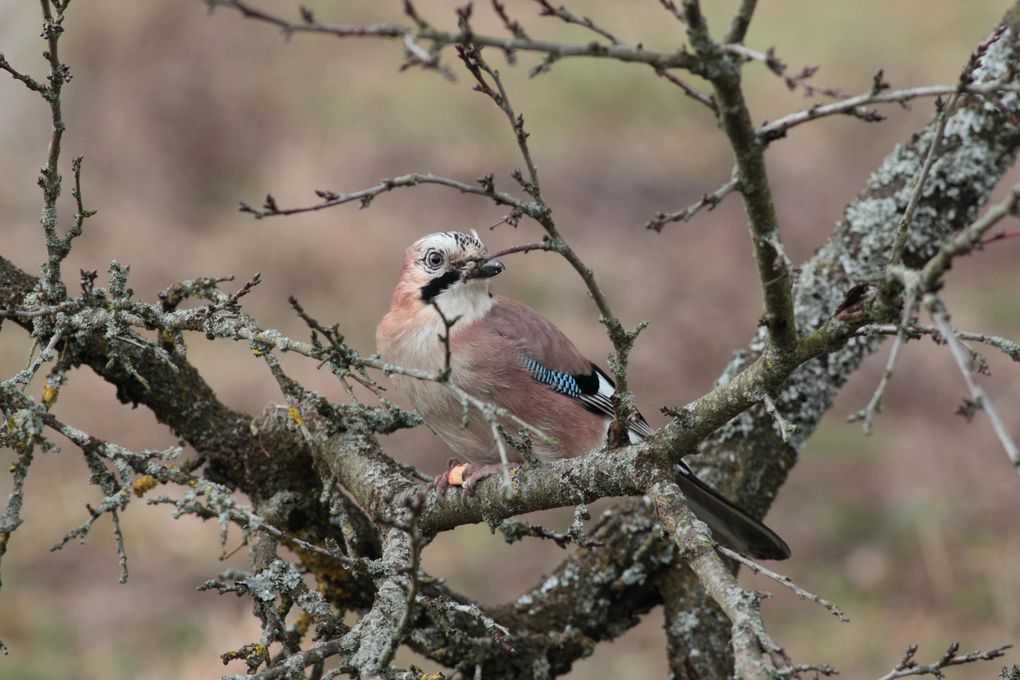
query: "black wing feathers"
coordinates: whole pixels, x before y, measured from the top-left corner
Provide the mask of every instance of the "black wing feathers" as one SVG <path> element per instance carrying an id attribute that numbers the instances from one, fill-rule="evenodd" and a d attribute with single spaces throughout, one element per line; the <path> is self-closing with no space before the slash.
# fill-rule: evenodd
<path id="1" fill-rule="evenodd" d="M 590 374 L 574 374 L 563 371 L 551 371 L 532 359 L 525 364 L 533 378 L 538 381 L 550 386 L 554 391 L 576 399 L 589 411 L 612 418 L 615 414 L 613 399 L 615 392 L 615 385 L 612 379 L 596 365 L 592 363 Z M 639 413 L 636 418 L 630 422 L 630 429 L 637 438 L 644 438 L 655 433 Z"/>

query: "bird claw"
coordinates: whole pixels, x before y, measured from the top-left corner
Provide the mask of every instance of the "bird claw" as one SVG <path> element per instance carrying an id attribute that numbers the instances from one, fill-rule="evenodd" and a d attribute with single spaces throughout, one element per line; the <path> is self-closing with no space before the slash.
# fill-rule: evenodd
<path id="1" fill-rule="evenodd" d="M 447 471 L 437 476 L 435 483 L 437 493 L 440 498 L 444 497 L 448 488 L 452 486 L 459 486 L 463 488 L 462 501 L 466 501 L 473 495 L 478 483 L 485 479 L 502 473 L 504 467 L 499 463 L 480 465 L 476 465 L 469 463 L 461 463 L 451 458 L 448 462 L 448 467 Z"/>
<path id="2" fill-rule="evenodd" d="M 435 477 L 435 486 L 437 494 L 440 498 L 444 497 L 449 486 L 460 486 L 463 484 L 464 472 L 470 465 L 461 463 L 454 458 L 450 458 L 448 462 L 448 469 Z"/>
<path id="3" fill-rule="evenodd" d="M 495 463 L 480 466 L 472 465 L 466 466 L 465 470 L 463 471 L 465 475 L 463 483 L 463 500 L 466 501 L 474 494 L 474 491 L 479 482 L 491 476 L 502 475 L 504 466 L 500 463 Z"/>

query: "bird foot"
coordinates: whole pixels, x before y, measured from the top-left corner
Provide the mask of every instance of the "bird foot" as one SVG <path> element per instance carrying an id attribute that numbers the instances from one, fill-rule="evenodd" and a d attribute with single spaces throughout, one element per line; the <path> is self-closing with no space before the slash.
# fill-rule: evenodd
<path id="1" fill-rule="evenodd" d="M 447 471 L 437 476 L 435 484 L 438 496 L 443 497 L 450 486 L 459 486 L 463 488 L 462 500 L 466 500 L 472 496 L 478 483 L 491 476 L 501 475 L 503 468 L 501 463 L 478 465 L 467 463 L 461 463 L 454 459 L 449 459 Z"/>
<path id="2" fill-rule="evenodd" d="M 463 473 L 468 464 L 459 463 L 454 457 L 448 460 L 448 469 L 435 477 L 435 486 L 437 494 L 440 498 L 444 497 L 449 486 L 461 486 L 463 483 Z"/>

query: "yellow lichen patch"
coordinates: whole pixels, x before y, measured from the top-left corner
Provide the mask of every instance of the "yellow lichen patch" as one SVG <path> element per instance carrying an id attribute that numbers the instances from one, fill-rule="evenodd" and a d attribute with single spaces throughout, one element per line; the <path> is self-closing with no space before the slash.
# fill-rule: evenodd
<path id="1" fill-rule="evenodd" d="M 423 672 L 418 680 L 445 680 L 443 674 L 439 672 L 429 674 Z"/>
<path id="2" fill-rule="evenodd" d="M 304 636 L 308 630 L 311 624 L 311 620 L 307 612 L 302 611 L 296 620 L 295 625 L 300 635 Z"/>
<path id="3" fill-rule="evenodd" d="M 42 396 L 42 402 L 48 411 L 56 401 L 58 394 L 58 388 L 50 385 L 47 385 L 44 389 Z"/>
<path id="4" fill-rule="evenodd" d="M 298 425 L 303 425 L 304 421 L 299 410 L 295 407 L 292 406 L 288 408 L 288 413 L 291 420 Z"/>
<path id="5" fill-rule="evenodd" d="M 259 357 L 263 356 L 263 351 L 257 348 L 252 348 L 251 351 L 254 357 Z"/>
<path id="6" fill-rule="evenodd" d="M 352 575 L 337 564 L 335 560 L 323 556 L 317 553 L 299 550 L 302 562 L 315 576 L 317 592 L 321 593 L 325 599 L 334 604 L 349 604 L 358 600 L 362 594 L 359 590 L 344 587 L 353 580 Z"/>
<path id="7" fill-rule="evenodd" d="M 143 475 L 134 481 L 131 488 L 135 496 L 140 498 L 144 496 L 145 493 L 154 488 L 159 484 L 158 480 L 151 475 Z"/>

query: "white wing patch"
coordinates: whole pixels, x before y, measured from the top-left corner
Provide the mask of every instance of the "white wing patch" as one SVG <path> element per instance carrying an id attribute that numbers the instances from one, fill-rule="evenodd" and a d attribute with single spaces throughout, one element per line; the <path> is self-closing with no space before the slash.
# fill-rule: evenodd
<path id="1" fill-rule="evenodd" d="M 615 387 L 611 380 L 599 369 L 595 367 L 595 371 L 598 381 L 598 386 L 597 391 L 593 394 L 583 394 L 579 397 L 581 401 L 593 409 L 611 417 L 615 416 L 612 400 L 612 398 L 615 393 Z"/>
<path id="2" fill-rule="evenodd" d="M 599 367 L 593 366 L 598 379 L 598 390 L 594 395 L 583 394 L 578 398 L 590 408 L 611 417 L 615 417 L 615 413 L 612 399 L 615 394 L 615 386 L 611 379 Z M 654 434 L 654 430 L 650 427 L 640 414 L 635 414 L 629 425 L 629 439 L 631 443 L 636 443 Z"/>

